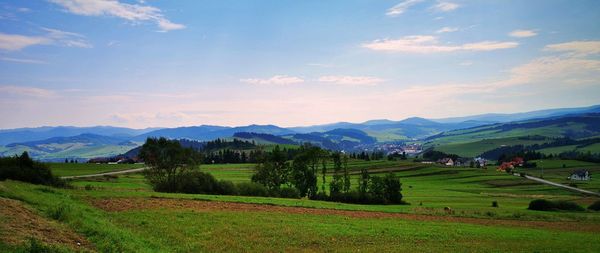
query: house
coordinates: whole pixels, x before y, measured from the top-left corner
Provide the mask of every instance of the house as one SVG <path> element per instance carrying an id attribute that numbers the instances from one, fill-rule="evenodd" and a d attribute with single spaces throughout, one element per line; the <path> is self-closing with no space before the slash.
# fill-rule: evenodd
<path id="1" fill-rule="evenodd" d="M 502 162 L 502 164 L 496 169 L 499 171 L 505 172 L 508 171 L 512 171 L 514 168 L 514 164 L 511 162 Z"/>
<path id="2" fill-rule="evenodd" d="M 454 166 L 454 161 L 450 158 L 444 158 L 439 160 L 438 159 L 438 163 L 448 166 Z"/>
<path id="3" fill-rule="evenodd" d="M 487 160 L 481 157 L 478 157 L 474 159 L 474 163 L 479 165 L 479 167 L 486 167 L 487 163 Z"/>
<path id="4" fill-rule="evenodd" d="M 579 171 L 575 171 L 567 178 L 571 180 L 587 181 L 591 179 L 591 175 L 588 170 L 577 170 Z"/>

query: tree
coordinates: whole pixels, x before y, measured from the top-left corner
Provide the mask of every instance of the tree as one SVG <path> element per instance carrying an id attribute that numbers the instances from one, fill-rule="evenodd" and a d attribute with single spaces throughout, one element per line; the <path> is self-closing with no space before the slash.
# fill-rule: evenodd
<path id="1" fill-rule="evenodd" d="M 256 172 L 252 177 L 252 181 L 262 184 L 270 190 L 279 190 L 280 186 L 288 182 L 289 166 L 287 162 L 287 155 L 280 150 L 279 146 L 276 146 L 272 152 L 266 154 L 263 160 L 256 165 Z"/>
<path id="2" fill-rule="evenodd" d="M 333 164 L 334 165 L 333 170 L 333 177 L 331 182 L 330 183 L 330 195 L 333 196 L 339 194 L 343 189 L 344 179 L 342 173 L 341 175 L 342 165 L 340 153 L 335 152 L 337 153 L 332 154 Z"/>
<path id="3" fill-rule="evenodd" d="M 362 168 L 361 171 L 360 176 L 358 180 L 359 188 L 359 195 L 361 196 L 365 196 L 369 187 L 369 174 L 367 170 L 368 169 Z"/>
<path id="4" fill-rule="evenodd" d="M 183 148 L 179 142 L 175 140 L 168 140 L 165 138 L 148 138 L 140 151 L 140 157 L 149 168 L 145 173 L 146 178 L 156 191 L 175 192 L 178 190 L 178 182 L 183 179 L 186 173 L 191 170 L 197 168 L 200 160 L 200 154 L 190 148 Z"/>
<path id="5" fill-rule="evenodd" d="M 310 197 L 314 196 L 316 193 L 317 176 L 315 172 L 309 166 L 311 159 L 307 153 L 301 153 L 295 157 L 292 164 L 291 181 L 294 186 L 298 191 L 300 196 L 303 197 L 307 196 Z"/>
<path id="6" fill-rule="evenodd" d="M 343 179 L 344 183 L 343 190 L 347 194 L 350 190 L 351 185 L 349 173 L 348 164 L 348 156 L 344 155 L 343 158 L 343 172 L 344 170 Z"/>
<path id="7" fill-rule="evenodd" d="M 400 180 L 394 173 L 390 172 L 384 177 L 383 182 L 385 187 L 384 188 L 384 198 L 391 203 L 401 203 L 402 197 L 403 197 L 401 193 L 401 185 Z"/>

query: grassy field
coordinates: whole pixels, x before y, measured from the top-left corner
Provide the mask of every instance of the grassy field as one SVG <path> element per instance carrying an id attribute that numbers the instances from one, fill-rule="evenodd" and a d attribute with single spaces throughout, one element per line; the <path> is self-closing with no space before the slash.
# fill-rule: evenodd
<path id="1" fill-rule="evenodd" d="M 542 143 L 548 142 L 548 140 L 530 140 L 514 137 L 510 138 L 486 139 L 473 142 L 442 144 L 435 147 L 435 151 L 436 150 L 451 154 L 456 154 L 463 157 L 475 157 L 481 154 L 486 151 L 501 147 L 502 146 L 525 145 L 541 144 Z"/>
<path id="2" fill-rule="evenodd" d="M 585 206 L 597 200 L 488 169 L 454 168 L 426 166 L 409 162 L 371 161 L 350 161 L 349 166 L 354 171 L 363 167 L 375 172 L 393 171 L 401 177 L 404 199 L 411 205 L 358 205 L 300 199 L 160 193 L 153 192 L 140 174 L 121 175 L 117 177 L 77 180 L 72 182 L 74 189 L 58 189 L 11 181 L 0 182 L 0 200 L 18 201 L 40 219 L 60 225 L 64 231 L 57 234 L 67 238 L 71 234 L 82 236 L 86 241 L 80 247 L 63 238 L 42 238 L 45 243 L 56 244 L 67 250 L 86 249 L 103 252 L 148 252 L 333 251 L 429 252 L 434 251 L 485 252 L 598 252 L 600 248 L 600 212 L 543 212 L 527 210 L 528 201 L 538 198 L 574 201 Z M 244 164 L 204 165 L 199 169 L 212 173 L 215 177 L 239 182 L 249 180 L 254 165 Z M 11 210 L 2 206 L 0 216 L 0 234 L 12 233 L 17 235 L 28 231 L 11 226 L 10 217 L 4 214 Z M 104 168 L 76 164 L 69 168 L 52 165 L 56 173 L 70 173 L 86 169 L 95 173 Z M 546 177 L 561 174 L 563 161 L 543 161 Z M 566 169 L 598 166 L 594 164 L 567 161 Z M 0 251 L 20 250 L 22 246 L 0 243 Z M 492 201 L 497 201 L 500 207 L 492 207 Z"/>

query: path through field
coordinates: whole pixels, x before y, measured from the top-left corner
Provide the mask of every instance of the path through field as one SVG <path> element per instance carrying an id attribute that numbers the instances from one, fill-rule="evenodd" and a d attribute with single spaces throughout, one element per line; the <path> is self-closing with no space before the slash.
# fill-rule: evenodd
<path id="1" fill-rule="evenodd" d="M 580 193 L 592 195 L 600 197 L 600 193 L 590 191 L 573 187 L 553 182 L 543 179 L 527 175 L 524 176 L 524 177 L 531 180 L 550 185 L 566 189 L 573 191 L 580 192 Z M 512 174 L 516 176 L 521 176 L 518 174 Z"/>
<path id="2" fill-rule="evenodd" d="M 63 176 L 60 178 L 65 179 L 86 178 L 112 175 L 124 174 L 131 173 L 135 173 L 140 172 L 147 169 L 147 167 L 145 167 L 141 168 L 132 169 L 117 171 L 100 173 L 94 174 L 83 175 L 69 176 Z"/>

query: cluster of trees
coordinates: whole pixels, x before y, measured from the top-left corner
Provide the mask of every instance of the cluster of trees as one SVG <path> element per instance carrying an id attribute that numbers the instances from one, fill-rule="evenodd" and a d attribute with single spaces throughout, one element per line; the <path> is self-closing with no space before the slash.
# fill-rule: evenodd
<path id="1" fill-rule="evenodd" d="M 27 152 L 23 152 L 21 156 L 4 157 L 0 157 L 0 180 L 12 179 L 36 184 L 51 185 L 51 186 L 64 187 L 67 185 L 65 181 L 53 175 L 47 165 L 39 162 L 33 161 L 29 156 Z"/>
<path id="2" fill-rule="evenodd" d="M 73 159 L 69 160 L 70 159 L 65 158 L 64 163 L 78 163 L 78 160 L 74 159 L 76 160 Z"/>
<path id="3" fill-rule="evenodd" d="M 407 156 L 406 152 L 401 152 L 403 153 L 396 153 L 388 154 L 387 159 L 391 161 L 400 159 L 401 160 L 407 160 L 408 157 Z"/>
<path id="4" fill-rule="evenodd" d="M 355 159 L 359 159 L 367 161 L 374 160 L 379 160 L 384 158 L 385 156 L 384 152 L 380 151 L 371 152 L 371 153 L 362 151 L 364 152 L 356 153 L 352 153 L 348 156 L 351 158 Z"/>
<path id="5" fill-rule="evenodd" d="M 245 183 L 235 184 L 229 181 L 217 180 L 210 174 L 201 172 L 197 169 L 201 159 L 201 153 L 191 148 L 182 147 L 178 141 L 173 140 L 149 138 L 140 150 L 140 156 L 149 168 L 144 175 L 155 191 L 166 192 L 200 193 L 213 194 L 290 197 L 297 198 L 306 196 L 313 199 L 329 200 L 356 203 L 370 203 L 395 204 L 402 203 L 401 184 L 399 178 L 392 173 L 384 177 L 370 176 L 366 170 L 361 171 L 361 175 L 358 182 L 358 190 L 351 190 L 350 173 L 347 165 L 348 157 L 338 153 L 332 153 L 315 146 L 305 145 L 293 152 L 276 147 L 270 152 L 264 152 L 262 156 L 257 156 L 258 160 L 255 173 L 252 177 L 252 183 Z M 328 172 L 327 163 L 333 160 L 333 172 Z M 329 185 L 329 196 L 327 192 L 327 177 L 331 173 L 332 179 Z M 322 176 L 322 182 L 320 192 L 317 177 Z M 294 154 L 293 159 L 289 159 L 290 154 Z"/>
<path id="6" fill-rule="evenodd" d="M 362 170 L 358 182 L 358 190 L 351 190 L 350 172 L 347 163 L 349 157 L 337 152 L 333 153 L 311 145 L 303 145 L 290 163 L 284 153 L 277 147 L 271 152 L 267 153 L 262 161 L 257 164 L 256 173 L 252 176 L 252 181 L 263 185 L 271 191 L 277 191 L 284 186 L 296 189 L 300 197 L 307 197 L 311 199 L 357 203 L 402 204 L 401 184 L 399 178 L 391 173 L 384 177 L 370 176 L 367 170 Z M 333 161 L 333 167 L 330 173 L 327 167 L 328 161 Z M 327 192 L 327 177 L 331 173 L 332 178 Z M 322 178 L 319 192 L 318 179 L 319 174 Z"/>
<path id="7" fill-rule="evenodd" d="M 429 149 L 424 152 L 423 151 L 422 158 L 425 160 L 437 161 L 437 160 L 445 158 L 450 158 L 454 160 L 456 160 L 461 157 L 455 154 L 448 154 L 440 151 L 432 150 L 434 149 Z"/>
<path id="8" fill-rule="evenodd" d="M 139 155 L 145 162 L 149 169 L 144 172 L 146 178 L 155 191 L 164 192 L 196 193 L 209 194 L 234 195 L 261 196 L 290 197 L 299 197 L 295 189 L 279 189 L 275 191 L 257 183 L 244 183 L 234 184 L 233 182 L 224 180 L 217 180 L 210 174 L 202 172 L 198 170 L 199 164 L 203 160 L 201 152 L 190 147 L 183 147 L 178 140 L 170 140 L 163 138 L 149 138 L 141 148 Z"/>
<path id="9" fill-rule="evenodd" d="M 206 151 L 210 151 L 222 149 L 233 149 L 237 150 L 252 149 L 256 148 L 256 144 L 253 142 L 245 141 L 237 139 L 234 139 L 231 141 L 220 139 L 216 139 L 216 140 L 205 142 L 202 146 L 202 150 Z"/>

